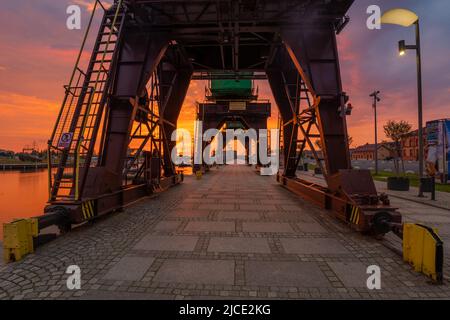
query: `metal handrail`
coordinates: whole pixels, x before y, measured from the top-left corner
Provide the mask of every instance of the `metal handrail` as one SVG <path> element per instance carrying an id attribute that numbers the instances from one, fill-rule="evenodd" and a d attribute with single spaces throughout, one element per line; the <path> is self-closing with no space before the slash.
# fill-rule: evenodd
<path id="1" fill-rule="evenodd" d="M 79 51 L 70 79 L 69 84 L 66 86 L 69 88 L 71 87 L 75 74 L 77 69 L 80 70 L 78 66 L 80 66 L 79 65 L 84 48 L 87 39 L 97 7 L 98 0 L 96 0 L 88 24 L 87 28 L 82 41 L 82 44 Z M 68 89 L 66 89 L 66 93 L 61 107 L 52 133 L 51 137 L 52 141 L 57 130 L 57 126 L 61 117 L 67 97 L 67 91 Z"/>
<path id="2" fill-rule="evenodd" d="M 95 95 L 97 87 L 100 77 L 100 72 L 98 72 L 97 77 L 93 86 L 93 91 L 89 99 L 88 105 L 86 106 L 86 110 L 85 114 L 79 135 L 81 137 L 78 139 L 77 146 L 75 152 L 76 159 L 75 182 L 76 187 L 75 188 L 75 200 L 79 200 L 79 192 L 78 188 L 79 184 L 79 157 L 80 149 L 83 139 L 84 132 L 86 128 L 87 120 L 92 104 L 93 99 Z M 118 0 L 117 6 L 113 20 L 111 24 L 113 26 L 110 30 L 108 36 L 101 60 L 100 61 L 100 68 L 102 68 L 105 60 L 106 56 L 111 40 L 111 38 L 114 32 L 114 25 L 115 25 L 121 9 L 123 0 Z"/>

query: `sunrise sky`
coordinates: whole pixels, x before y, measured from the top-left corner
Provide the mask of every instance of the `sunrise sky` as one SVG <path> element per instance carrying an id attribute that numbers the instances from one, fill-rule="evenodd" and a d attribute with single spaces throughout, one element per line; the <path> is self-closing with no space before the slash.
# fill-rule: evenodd
<path id="1" fill-rule="evenodd" d="M 372 4 L 378 4 L 383 11 L 395 7 L 408 7 L 420 16 L 422 29 L 424 105 L 424 120 L 450 117 L 450 0 L 407 0 L 401 1 L 357 0 L 349 12 L 351 21 L 346 28 L 338 37 L 344 90 L 349 94 L 354 109 L 352 116 L 348 118 L 349 132 L 354 141 L 353 146 L 373 141 L 373 115 L 369 93 L 376 89 L 381 91 L 382 100 L 379 106 L 379 131 L 388 119 L 407 120 L 417 128 L 416 72 L 414 52 L 410 51 L 405 57 L 399 58 L 397 52 L 397 41 L 403 39 L 411 45 L 414 41 L 414 29 L 395 26 L 385 26 L 380 30 L 370 30 L 366 29 L 367 7 Z M 35 141 L 40 148 L 44 148 L 55 120 L 64 93 L 63 87 L 68 81 L 89 15 L 90 0 L 17 0 L 1 2 L 0 7 L 0 149 L 11 149 L 19 152 L 26 145 L 30 145 Z M 179 122 L 179 126 L 190 128 L 195 117 L 195 102 L 203 99 L 204 83 L 192 82 Z M 81 4 L 83 21 L 82 30 L 67 30 L 66 25 L 66 7 L 71 4 Z M 273 100 L 267 83 L 261 80 L 258 84 L 260 91 L 260 97 Z"/>

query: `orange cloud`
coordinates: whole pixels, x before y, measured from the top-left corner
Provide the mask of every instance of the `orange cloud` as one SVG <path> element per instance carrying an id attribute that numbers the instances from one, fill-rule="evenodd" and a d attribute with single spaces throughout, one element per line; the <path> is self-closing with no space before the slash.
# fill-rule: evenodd
<path id="1" fill-rule="evenodd" d="M 49 137 L 60 105 L 53 102 L 33 96 L 28 96 L 6 92 L 0 92 L 0 117 L 2 120 L 2 125 L 0 126 L 1 148 L 10 149 L 21 152 L 22 146 L 31 144 L 34 140 L 38 144 L 39 148 L 44 148 Z"/>

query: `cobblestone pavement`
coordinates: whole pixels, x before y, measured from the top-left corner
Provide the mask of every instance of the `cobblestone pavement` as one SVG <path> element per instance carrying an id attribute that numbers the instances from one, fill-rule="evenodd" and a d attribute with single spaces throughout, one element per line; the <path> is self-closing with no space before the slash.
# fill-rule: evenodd
<path id="1" fill-rule="evenodd" d="M 333 218 L 326 212 L 306 203 L 277 184 L 274 177 L 258 176 L 250 166 L 225 166 L 210 171 L 200 181 L 191 176 L 186 178 L 184 183 L 154 197 L 145 199 L 119 213 L 112 214 L 91 224 L 80 227 L 48 244 L 43 246 L 20 262 L 0 267 L 0 299 L 7 299 L 194 299 L 253 299 L 259 298 L 304 299 L 371 299 L 450 298 L 450 288 L 447 280 L 440 286 L 430 284 L 425 276 L 413 271 L 396 252 L 385 246 L 384 242 L 360 235 Z M 65 269 L 74 263 L 81 267 L 81 290 L 67 290 Z M 378 265 L 381 270 L 381 290 L 369 290 L 366 285 L 368 265 Z"/>
<path id="2" fill-rule="evenodd" d="M 450 215 L 450 193 L 446 192 L 436 191 L 436 200 L 431 200 L 431 193 L 424 193 L 425 197 L 421 198 L 418 197 L 418 187 L 410 187 L 410 191 L 395 191 L 387 189 L 387 183 L 382 181 L 375 181 L 378 192 L 383 192 L 388 194 L 393 197 L 404 200 L 407 200 L 421 204 L 423 204 L 441 209 L 446 209 L 448 214 Z"/>
<path id="3" fill-rule="evenodd" d="M 450 211 L 449 207 L 450 199 L 450 193 L 441 192 L 437 192 L 437 201 L 432 201 L 429 194 L 423 198 L 417 198 L 418 188 L 411 187 L 409 191 L 397 191 L 387 190 L 386 182 L 375 181 L 377 191 L 386 193 L 390 196 L 391 205 L 398 208 L 404 222 L 421 223 L 434 228 L 443 241 L 444 245 L 444 275 L 450 276 L 450 255 L 445 253 L 450 252 Z M 302 178 L 309 180 L 316 183 L 324 185 L 325 183 L 322 175 L 315 175 L 310 171 L 307 173 L 302 172 Z M 387 234 L 384 240 L 390 245 L 400 251 L 402 246 L 399 238 L 392 234 Z"/>

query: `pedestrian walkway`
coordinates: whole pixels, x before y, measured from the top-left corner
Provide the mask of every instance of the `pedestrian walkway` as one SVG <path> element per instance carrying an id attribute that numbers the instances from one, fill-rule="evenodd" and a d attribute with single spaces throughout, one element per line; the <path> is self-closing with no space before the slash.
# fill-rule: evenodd
<path id="1" fill-rule="evenodd" d="M 410 191 L 395 191 L 387 189 L 387 183 L 382 181 L 375 181 L 375 184 L 379 192 L 384 192 L 392 196 L 403 199 L 420 203 L 424 204 L 438 208 L 445 209 L 449 210 L 450 215 L 450 193 L 444 192 L 436 191 L 436 200 L 431 200 L 431 193 L 424 193 L 424 197 L 418 197 L 419 191 L 417 187 L 410 187 Z"/>
<path id="2" fill-rule="evenodd" d="M 46 299 L 216 299 L 220 298 L 237 299 L 269 298 L 274 299 L 366 299 L 450 298 L 450 290 L 447 282 L 441 286 L 431 285 L 426 277 L 413 271 L 397 253 L 385 246 L 383 242 L 350 230 L 346 225 L 332 217 L 330 213 L 305 202 L 279 185 L 274 177 L 260 176 L 249 166 L 224 166 L 212 170 L 199 180 L 187 175 L 184 183 L 154 197 L 145 199 L 121 212 L 103 218 L 92 224 L 81 227 L 40 248 L 20 262 L 0 267 L 0 298 L 7 299 L 41 298 Z M 68 265 L 78 265 L 81 270 L 81 290 L 67 290 L 66 283 L 68 276 L 65 272 Z M 370 290 L 367 286 L 367 268 L 372 265 L 379 266 L 381 271 L 381 289 Z"/>
<path id="3" fill-rule="evenodd" d="M 386 182 L 378 181 L 374 181 L 378 192 L 383 192 L 389 195 L 390 201 L 392 206 L 397 208 L 401 214 L 403 222 L 408 222 L 424 224 L 435 229 L 444 243 L 444 275 L 450 275 L 450 255 L 447 253 L 450 252 L 450 211 L 446 206 L 445 201 L 450 201 L 450 193 L 440 192 L 435 196 L 440 200 L 436 201 L 430 200 L 430 197 L 426 198 L 417 198 L 418 188 L 411 187 L 409 191 L 397 191 L 387 190 Z M 314 175 L 312 171 L 306 172 L 301 171 L 298 176 L 321 185 L 326 185 L 322 175 Z M 402 250 L 402 244 L 400 239 L 391 233 L 385 236 L 385 240 L 400 251 Z"/>
<path id="4" fill-rule="evenodd" d="M 398 198 L 415 202 L 435 207 L 437 208 L 449 210 L 450 215 L 450 193 L 444 192 L 436 191 L 436 200 L 431 200 L 431 193 L 424 193 L 425 197 L 418 197 L 419 192 L 417 187 L 410 187 L 410 191 L 396 191 L 387 189 L 387 182 L 383 181 L 378 181 L 374 180 L 374 182 L 378 192 L 383 192 L 391 196 Z M 312 170 L 306 172 L 302 171 L 298 171 L 298 176 L 322 185 L 325 183 L 322 175 L 315 175 Z"/>

